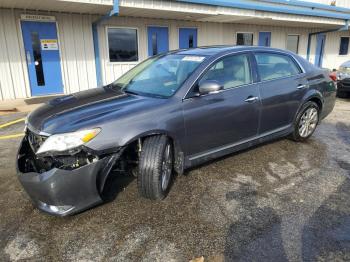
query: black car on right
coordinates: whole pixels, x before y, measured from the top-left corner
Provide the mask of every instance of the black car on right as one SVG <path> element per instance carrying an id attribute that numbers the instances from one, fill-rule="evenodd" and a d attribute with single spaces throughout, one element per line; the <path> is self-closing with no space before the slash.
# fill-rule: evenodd
<path id="1" fill-rule="evenodd" d="M 340 97 L 345 97 L 349 95 L 350 93 L 350 61 L 347 61 L 341 65 L 337 73 L 337 96 Z"/>

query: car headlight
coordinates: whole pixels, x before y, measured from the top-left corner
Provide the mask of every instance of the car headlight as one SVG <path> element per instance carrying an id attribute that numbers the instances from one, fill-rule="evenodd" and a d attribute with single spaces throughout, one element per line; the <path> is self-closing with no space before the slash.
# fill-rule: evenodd
<path id="1" fill-rule="evenodd" d="M 84 144 L 90 141 L 98 135 L 98 133 L 102 130 L 99 128 L 94 128 L 94 129 L 75 131 L 77 132 L 66 133 L 49 136 L 41 146 L 37 152 L 37 154 L 38 154 L 51 151 L 56 151 L 60 152 L 75 148 Z"/>

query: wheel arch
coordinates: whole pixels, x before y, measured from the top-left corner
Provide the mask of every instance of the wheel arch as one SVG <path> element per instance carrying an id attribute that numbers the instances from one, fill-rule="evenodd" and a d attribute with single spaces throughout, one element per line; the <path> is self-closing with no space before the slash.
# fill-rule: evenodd
<path id="1" fill-rule="evenodd" d="M 320 111 L 319 113 L 321 112 L 323 108 L 323 104 L 321 98 L 320 98 L 317 96 L 313 96 L 309 98 L 306 102 L 310 102 L 309 101 L 316 103 L 318 106 Z"/>
<path id="2" fill-rule="evenodd" d="M 137 141 L 141 140 L 142 143 L 147 137 L 148 137 L 160 135 L 164 135 L 168 137 L 171 141 L 173 145 L 174 151 L 174 160 L 175 166 L 174 164 L 175 171 L 179 174 L 183 174 L 184 170 L 184 151 L 183 147 L 180 142 L 180 139 L 174 134 L 165 130 L 158 129 L 156 130 L 151 130 L 141 133 L 136 136 L 135 136 L 130 139 L 125 143 L 125 147 L 136 143 Z"/>
<path id="3" fill-rule="evenodd" d="M 322 93 L 320 91 L 315 89 L 311 89 L 304 95 L 302 101 L 299 106 L 298 111 L 298 113 L 301 107 L 306 103 L 310 101 L 314 102 L 319 106 L 320 110 L 322 110 L 324 101 Z"/>

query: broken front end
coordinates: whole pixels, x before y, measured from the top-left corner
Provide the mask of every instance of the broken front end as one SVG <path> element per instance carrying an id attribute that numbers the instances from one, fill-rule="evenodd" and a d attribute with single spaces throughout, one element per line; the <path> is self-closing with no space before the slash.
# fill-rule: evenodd
<path id="1" fill-rule="evenodd" d="M 38 153 L 42 149 L 45 142 L 50 137 L 37 134 L 27 129 L 25 136 L 22 141 L 18 152 L 17 163 L 18 178 L 35 205 L 41 210 L 51 214 L 62 216 L 69 215 L 80 212 L 102 202 L 103 198 L 102 194 L 105 182 L 108 175 L 117 162 L 119 161 L 123 151 L 123 147 L 105 154 L 98 154 L 87 147 L 81 146 L 62 151 L 50 151 Z"/>

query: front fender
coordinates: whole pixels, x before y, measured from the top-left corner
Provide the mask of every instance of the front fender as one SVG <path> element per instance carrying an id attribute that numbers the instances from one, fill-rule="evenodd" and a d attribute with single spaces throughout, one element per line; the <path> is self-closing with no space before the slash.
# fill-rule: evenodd
<path id="1" fill-rule="evenodd" d="M 184 147 L 185 131 L 181 104 L 168 104 L 150 111 L 146 110 L 137 114 L 129 115 L 101 124 L 101 131 L 96 138 L 89 142 L 86 146 L 97 152 L 109 151 L 107 149 L 123 147 L 141 138 L 152 135 L 163 134 L 172 138 L 176 147 L 181 151 Z"/>

